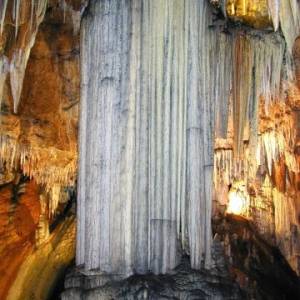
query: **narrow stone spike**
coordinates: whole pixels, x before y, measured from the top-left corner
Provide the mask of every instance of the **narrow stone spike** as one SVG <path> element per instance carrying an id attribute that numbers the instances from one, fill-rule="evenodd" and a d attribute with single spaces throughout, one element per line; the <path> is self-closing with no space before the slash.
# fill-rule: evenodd
<path id="1" fill-rule="evenodd" d="M 36 8 L 34 16 L 34 28 L 32 28 L 27 39 L 25 46 L 21 49 L 16 49 L 13 54 L 10 65 L 10 81 L 12 89 L 12 93 L 14 104 L 14 113 L 17 113 L 18 107 L 20 100 L 25 72 L 31 49 L 33 47 L 40 23 L 41 23 L 44 17 L 47 5 L 47 0 L 39 0 L 36 4 Z M 14 5 L 15 10 L 16 28 L 19 21 L 20 0 L 15 0 Z"/>
<path id="2" fill-rule="evenodd" d="M 36 1 L 32 0 L 31 3 L 30 19 L 30 32 L 32 29 L 33 24 L 34 10 L 35 2 Z"/>
<path id="3" fill-rule="evenodd" d="M 277 31 L 279 27 L 279 18 L 280 4 L 281 0 L 268 0 L 268 5 L 269 11 L 271 16 L 274 29 L 274 31 Z M 282 0 L 284 1 L 286 0 Z"/>
<path id="4" fill-rule="evenodd" d="M 2 36 L 4 25 L 5 19 L 7 7 L 8 0 L 4 0 L 2 1 L 1 14 L 1 34 Z"/>
<path id="5" fill-rule="evenodd" d="M 15 0 L 14 9 L 15 7 L 15 38 L 17 38 L 18 31 L 19 25 L 20 9 L 20 1 L 22 0 Z"/>

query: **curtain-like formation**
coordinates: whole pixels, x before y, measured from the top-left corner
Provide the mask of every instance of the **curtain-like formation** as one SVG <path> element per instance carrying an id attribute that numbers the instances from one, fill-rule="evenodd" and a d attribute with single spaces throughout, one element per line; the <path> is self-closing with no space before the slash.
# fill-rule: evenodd
<path id="1" fill-rule="evenodd" d="M 227 69 L 223 66 L 226 48 L 224 42 L 227 38 L 222 32 L 216 39 L 216 29 L 211 26 L 211 13 L 207 1 L 185 0 L 141 0 L 100 1 L 92 0 L 82 22 L 81 43 L 81 104 L 78 195 L 77 265 L 83 265 L 88 272 L 94 269 L 109 273 L 126 275 L 151 271 L 155 273 L 164 273 L 176 267 L 182 253 L 190 254 L 192 268 L 210 265 L 211 229 L 211 204 L 215 111 L 215 99 L 219 94 L 216 82 L 227 85 L 224 75 L 228 73 Z M 218 110 L 219 118 L 227 119 L 227 112 Z M 227 107 L 228 97 L 224 97 L 222 106 Z"/>

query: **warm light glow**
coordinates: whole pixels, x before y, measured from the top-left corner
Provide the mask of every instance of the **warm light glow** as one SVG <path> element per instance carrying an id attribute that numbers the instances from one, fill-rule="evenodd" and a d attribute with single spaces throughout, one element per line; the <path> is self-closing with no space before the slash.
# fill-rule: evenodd
<path id="1" fill-rule="evenodd" d="M 241 181 L 239 182 L 235 182 L 228 195 L 229 203 L 228 201 L 227 213 L 246 216 L 248 215 L 249 202 L 249 198 L 248 194 L 246 190 L 246 185 Z"/>
<path id="2" fill-rule="evenodd" d="M 244 199 L 234 192 L 230 193 L 229 194 L 229 202 L 227 210 L 228 213 L 237 214 L 242 214 L 243 211 L 245 206 L 245 199 Z"/>
<path id="3" fill-rule="evenodd" d="M 228 16 L 234 20 L 243 22 L 256 28 L 267 28 L 272 26 L 271 16 L 269 11 L 268 0 L 227 0 L 226 5 L 227 16 Z"/>

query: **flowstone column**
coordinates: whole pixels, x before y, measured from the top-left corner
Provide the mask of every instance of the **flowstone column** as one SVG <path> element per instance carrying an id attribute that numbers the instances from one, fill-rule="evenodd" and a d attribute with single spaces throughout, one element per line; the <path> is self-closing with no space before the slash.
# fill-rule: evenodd
<path id="1" fill-rule="evenodd" d="M 91 0 L 82 21 L 81 38 L 81 104 L 78 195 L 77 265 L 88 274 L 110 274 L 126 277 L 134 273 L 143 274 L 150 272 L 157 274 L 170 272 L 178 264 L 183 253 L 190 255 L 191 267 L 197 269 L 210 265 L 211 227 L 211 194 L 213 162 L 214 104 L 216 94 L 213 83 L 215 78 L 213 49 L 216 38 L 214 30 L 210 29 L 211 13 L 207 1 L 189 0 Z"/>

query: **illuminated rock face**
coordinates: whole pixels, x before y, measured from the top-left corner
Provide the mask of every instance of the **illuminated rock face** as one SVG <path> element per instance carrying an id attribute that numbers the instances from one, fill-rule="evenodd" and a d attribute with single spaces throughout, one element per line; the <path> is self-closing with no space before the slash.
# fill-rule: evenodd
<path id="1" fill-rule="evenodd" d="M 300 23 L 299 2 L 296 0 L 287 0 L 285 1 L 275 0 L 216 0 L 220 6 L 220 3 L 223 8 L 223 12 L 230 18 L 235 21 L 239 21 L 247 24 L 255 28 L 266 29 L 273 27 L 274 31 L 277 31 L 280 26 L 285 37 L 288 49 L 290 51 L 292 50 L 293 44 L 299 33 Z M 211 1 L 213 4 L 214 0 Z"/>
<path id="2" fill-rule="evenodd" d="M 221 206 L 228 203 L 228 212 L 243 216 L 251 220 L 253 225 L 264 238 L 280 249 L 295 271 L 299 272 L 299 242 L 297 237 L 300 231 L 299 222 L 299 155 L 297 151 L 299 140 L 299 129 L 297 129 L 299 123 L 298 108 L 299 91 L 296 93 L 296 88 L 293 84 L 286 92 L 286 96 L 281 96 L 281 101 L 272 101 L 266 106 L 266 98 L 261 95 L 256 130 L 244 135 L 241 145 L 242 160 L 234 156 L 234 135 L 229 131 L 226 140 L 217 139 L 215 152 L 214 195 L 214 200 Z M 240 179 L 246 184 L 249 200 L 245 201 L 244 194 L 239 197 L 230 197 L 235 190 L 239 191 Z M 232 208 L 234 202 L 238 209 Z"/>
<path id="3" fill-rule="evenodd" d="M 1 264 L 0 271 L 2 275 L 0 279 L 0 299 L 46 299 L 50 296 L 65 270 L 75 256 L 75 217 L 71 215 L 65 216 L 65 220 L 49 233 L 49 226 L 51 222 L 49 219 L 49 212 L 47 208 L 43 207 L 46 203 L 39 193 L 39 187 L 32 181 L 28 181 L 8 184 L 0 189 L 0 194 L 1 198 L 0 207 L 0 260 Z"/>
<path id="4" fill-rule="evenodd" d="M 56 210 L 59 194 L 59 190 L 66 186 L 74 185 L 76 176 L 78 104 L 79 100 L 79 35 L 75 31 L 72 16 L 74 10 L 64 9 L 55 1 L 48 3 L 49 13 L 37 32 L 30 32 L 30 1 L 21 1 L 20 12 L 23 21 L 19 25 L 16 40 L 14 36 L 15 32 L 10 20 L 13 0 L 9 2 L 3 22 L 3 33 L 0 46 L 3 72 L 0 78 L 4 79 L 0 84 L 1 92 L 0 161 L 10 173 L 19 168 L 27 175 L 34 178 L 38 184 L 43 185 L 49 194 L 53 194 L 53 201 L 50 205 L 52 213 Z M 11 53 L 30 51 L 30 56 L 23 69 L 13 63 Z M 13 113 L 16 102 L 11 89 L 16 92 L 16 84 L 22 92 L 18 101 L 18 114 Z M 32 40 L 30 48 L 26 50 L 26 43 L 28 39 Z M 42 8 L 36 2 L 33 9 Z M 17 81 L 12 85 L 8 82 Z"/>
<path id="5" fill-rule="evenodd" d="M 271 16 L 270 18 L 270 13 L 267 0 L 226 0 L 226 11 L 228 16 L 233 19 L 242 21 L 253 26 L 257 28 L 264 28 L 272 25 Z"/>

